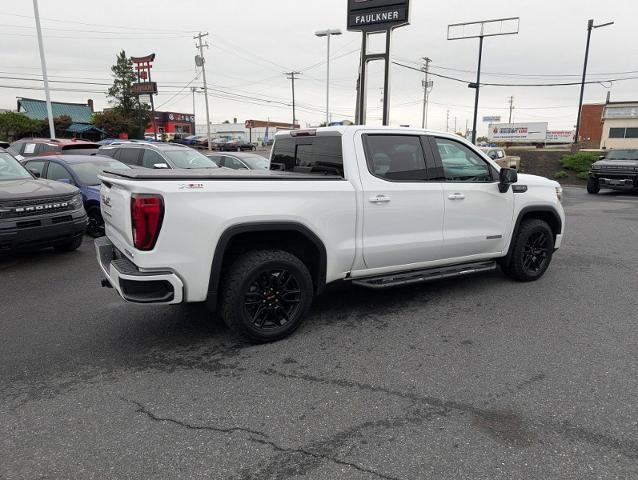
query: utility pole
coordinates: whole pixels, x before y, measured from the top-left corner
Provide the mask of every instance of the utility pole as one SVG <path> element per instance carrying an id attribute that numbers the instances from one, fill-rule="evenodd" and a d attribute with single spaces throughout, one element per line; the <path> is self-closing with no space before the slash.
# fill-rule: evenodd
<path id="1" fill-rule="evenodd" d="M 512 122 L 512 113 L 514 108 L 514 98 L 515 97 L 511 96 L 509 98 L 509 119 L 508 123 L 511 124 Z"/>
<path id="2" fill-rule="evenodd" d="M 598 25 L 594 25 L 594 20 L 589 18 L 587 28 L 587 37 L 583 70 L 582 78 L 581 83 L 580 95 L 577 119 L 574 140 L 574 144 L 577 145 L 579 141 L 579 134 L 581 119 L 581 115 L 584 93 L 585 84 L 589 51 L 591 35 L 592 30 L 596 28 L 600 28 L 614 24 L 613 21 Z"/>
<path id="3" fill-rule="evenodd" d="M 424 91 L 423 101 L 422 122 L 421 128 L 427 128 L 427 104 L 430 86 L 430 84 L 428 81 L 429 66 L 431 59 L 427 57 L 422 57 L 425 62 L 423 69 L 425 77 L 422 83 Z"/>
<path id="4" fill-rule="evenodd" d="M 33 0 L 34 14 L 36 26 L 39 49 L 44 86 L 47 112 L 50 134 L 50 138 L 55 139 L 55 129 L 51 104 L 49 87 L 45 55 L 42 36 L 39 12 L 38 4 L 37 0 Z"/>
<path id="5" fill-rule="evenodd" d="M 205 60 L 204 56 L 203 51 L 204 46 L 208 48 L 208 44 L 203 44 L 202 39 L 208 35 L 208 33 L 201 33 L 201 31 L 198 35 L 193 37 L 193 38 L 198 40 L 198 44 L 197 47 L 199 51 L 199 55 L 196 59 L 196 65 L 202 67 L 203 85 L 205 98 L 206 118 L 208 149 L 210 152 L 211 148 L 211 136 L 210 115 L 208 93 L 205 66 Z M 194 97 L 194 91 L 193 94 Z"/>
<path id="6" fill-rule="evenodd" d="M 296 121 L 295 98 L 295 80 L 296 76 L 301 75 L 301 72 L 293 71 L 289 72 L 286 72 L 287 78 L 292 81 L 292 112 L 293 114 L 292 129 L 295 129 Z"/>
<path id="7" fill-rule="evenodd" d="M 449 125 L 450 113 L 449 108 L 446 112 L 446 132 L 449 132 Z"/>
<path id="8" fill-rule="evenodd" d="M 192 97 L 193 109 L 192 107 L 193 117 L 195 117 L 195 97 L 196 87 L 191 87 Z"/>

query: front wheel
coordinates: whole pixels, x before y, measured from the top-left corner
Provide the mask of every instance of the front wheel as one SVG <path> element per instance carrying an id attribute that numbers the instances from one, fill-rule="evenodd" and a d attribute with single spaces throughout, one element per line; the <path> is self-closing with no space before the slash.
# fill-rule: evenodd
<path id="1" fill-rule="evenodd" d="M 523 221 L 514 239 L 510 255 L 501 265 L 505 274 L 516 280 L 524 282 L 537 280 L 545 273 L 551 261 L 554 249 L 554 235 L 550 227 L 545 221 L 538 219 L 529 219 Z"/>
<path id="2" fill-rule="evenodd" d="M 245 253 L 232 264 L 224 276 L 221 284 L 220 313 L 225 323 L 233 330 L 245 339 L 253 343 L 261 343 L 279 340 L 289 335 L 299 327 L 312 302 L 313 294 L 313 284 L 309 271 L 303 262 L 290 253 L 279 250 L 259 250 Z"/>
<path id="3" fill-rule="evenodd" d="M 587 192 L 590 194 L 598 194 L 600 190 L 600 188 L 599 181 L 595 178 L 591 177 L 588 179 L 587 188 Z"/>

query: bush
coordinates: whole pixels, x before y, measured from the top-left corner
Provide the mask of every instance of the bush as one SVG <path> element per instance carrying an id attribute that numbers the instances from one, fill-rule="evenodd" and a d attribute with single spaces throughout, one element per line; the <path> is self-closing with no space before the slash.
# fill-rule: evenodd
<path id="1" fill-rule="evenodd" d="M 561 179 L 566 178 L 568 177 L 568 173 L 562 170 L 555 173 L 554 176 L 555 179 Z"/>
<path id="2" fill-rule="evenodd" d="M 577 177 L 581 179 L 588 180 L 589 178 L 589 172 L 587 171 L 583 172 L 581 172 L 577 174 Z"/>
<path id="3" fill-rule="evenodd" d="M 574 171 L 578 173 L 585 173 L 589 171 L 593 162 L 598 161 L 598 154 L 589 152 L 580 152 L 575 154 L 565 155 L 560 161 L 561 166 L 565 169 Z"/>

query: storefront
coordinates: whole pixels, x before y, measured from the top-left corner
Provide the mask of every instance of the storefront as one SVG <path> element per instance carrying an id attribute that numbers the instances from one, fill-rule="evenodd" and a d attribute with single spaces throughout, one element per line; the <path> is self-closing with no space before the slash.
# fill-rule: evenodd
<path id="1" fill-rule="evenodd" d="M 164 134 L 172 136 L 175 134 L 181 134 L 186 136 L 195 134 L 195 118 L 192 114 L 173 112 L 165 112 L 155 111 L 155 119 L 157 126 L 158 137 Z M 146 130 L 145 134 L 153 134 L 154 130 L 154 126 L 151 122 Z"/>

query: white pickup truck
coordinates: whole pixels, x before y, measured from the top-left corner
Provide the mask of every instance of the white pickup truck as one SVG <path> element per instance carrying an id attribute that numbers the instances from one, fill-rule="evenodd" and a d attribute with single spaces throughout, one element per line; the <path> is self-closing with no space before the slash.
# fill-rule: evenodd
<path id="1" fill-rule="evenodd" d="M 312 301 L 328 283 L 343 279 L 363 287 L 378 289 L 492 270 L 499 266 L 509 276 L 522 282 L 541 278 L 563 238 L 565 217 L 561 203 L 562 190 L 557 182 L 500 167 L 477 148 L 455 135 L 405 128 L 346 126 L 294 131 L 276 134 L 269 171 L 205 170 L 118 170 L 102 174 L 101 197 L 106 236 L 96 241 L 98 259 L 105 278 L 102 285 L 112 287 L 128 302 L 174 304 L 206 301 L 212 310 L 219 310 L 225 322 L 249 341 L 263 342 L 281 339 L 298 328 Z"/>

